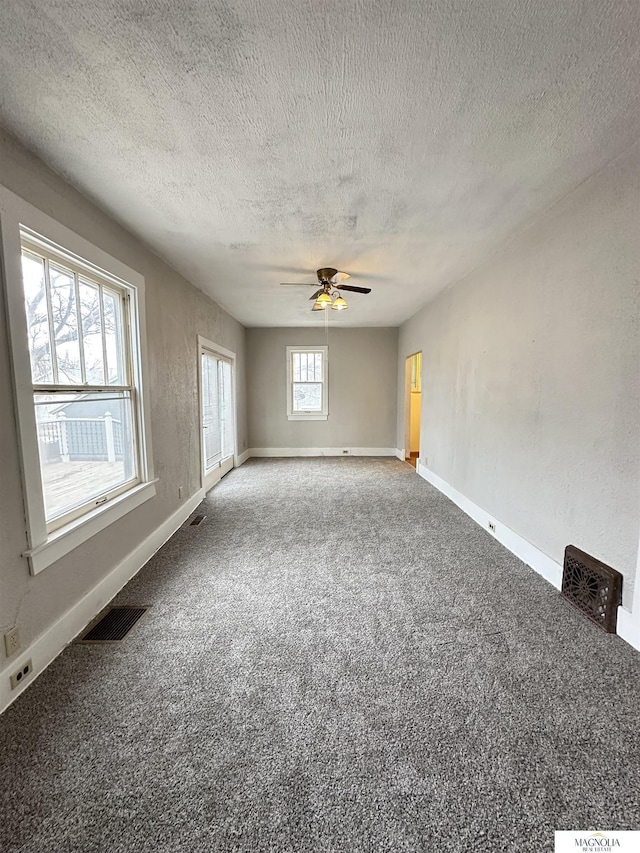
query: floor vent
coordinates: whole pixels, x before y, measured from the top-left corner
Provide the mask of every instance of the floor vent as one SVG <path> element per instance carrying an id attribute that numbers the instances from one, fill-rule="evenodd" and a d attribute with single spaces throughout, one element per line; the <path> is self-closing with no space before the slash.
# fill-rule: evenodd
<path id="1" fill-rule="evenodd" d="M 197 514 L 190 523 L 190 526 L 197 526 L 201 524 L 205 519 L 207 515 L 201 514 Z"/>
<path id="2" fill-rule="evenodd" d="M 615 634 L 617 621 L 617 609 L 621 602 L 622 576 L 619 572 L 570 544 L 565 551 L 564 565 L 561 594 L 570 602 L 604 630 Z"/>
<path id="3" fill-rule="evenodd" d="M 123 641 L 148 609 L 148 607 L 112 606 L 100 620 L 87 631 L 77 642 L 82 643 L 113 643 Z"/>

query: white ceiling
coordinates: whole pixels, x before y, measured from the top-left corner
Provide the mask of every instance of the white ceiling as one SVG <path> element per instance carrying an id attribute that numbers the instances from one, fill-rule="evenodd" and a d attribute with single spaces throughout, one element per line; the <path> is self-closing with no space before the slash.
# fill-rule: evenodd
<path id="1" fill-rule="evenodd" d="M 4 0 L 0 32 L 0 122 L 57 171 L 142 238 L 176 268 L 248 326 L 318 324 L 323 318 L 309 312 L 311 290 L 278 287 L 280 281 L 313 281 L 317 266 L 334 266 L 353 274 L 351 284 L 374 287 L 371 296 L 352 295 L 349 310 L 331 320 L 345 325 L 397 325 L 437 292 L 467 274 L 515 233 L 639 137 L 640 5 L 636 0 L 404 0 L 104 0 Z"/>

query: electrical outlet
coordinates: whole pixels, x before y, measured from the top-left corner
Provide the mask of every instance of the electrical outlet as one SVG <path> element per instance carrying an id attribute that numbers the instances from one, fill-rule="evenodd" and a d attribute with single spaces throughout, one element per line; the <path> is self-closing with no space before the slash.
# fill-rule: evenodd
<path id="1" fill-rule="evenodd" d="M 182 499 L 183 497 L 183 486 L 179 486 L 178 491 L 178 495 L 179 499 Z"/>
<path id="2" fill-rule="evenodd" d="M 22 666 L 22 667 L 12 674 L 10 679 L 11 681 L 11 689 L 17 688 L 26 678 L 32 674 L 33 670 L 32 660 L 28 659 Z"/>
<path id="3" fill-rule="evenodd" d="M 4 634 L 5 648 L 7 657 L 11 656 L 20 649 L 20 640 L 18 627 L 17 626 Z"/>
<path id="4" fill-rule="evenodd" d="M 490 521 L 488 523 L 488 528 L 491 532 L 495 533 L 496 529 L 495 523 L 494 523 Z"/>

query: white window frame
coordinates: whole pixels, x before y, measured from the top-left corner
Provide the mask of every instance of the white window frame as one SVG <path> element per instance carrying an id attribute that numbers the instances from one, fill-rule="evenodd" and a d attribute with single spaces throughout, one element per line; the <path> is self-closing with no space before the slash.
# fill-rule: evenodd
<path id="1" fill-rule="evenodd" d="M 28 545 L 22 556 L 27 557 L 32 574 L 37 574 L 156 494 L 151 442 L 150 407 L 143 380 L 147 373 L 145 318 L 145 286 L 144 277 L 0 185 L 0 237 L 3 259 L 2 273 L 13 374 Z M 139 481 L 130 488 L 54 530 L 47 529 L 40 465 L 22 274 L 21 249 L 21 230 L 40 236 L 57 252 L 77 265 L 93 268 L 100 274 L 124 286 L 129 296 L 132 352 L 131 357 L 136 395 L 134 414 L 138 436 Z"/>
<path id="2" fill-rule="evenodd" d="M 324 345 L 316 346 L 286 346 L 287 374 L 287 414 L 288 420 L 328 420 L 328 346 Z M 292 366 L 294 353 L 321 353 L 323 357 L 322 402 L 322 412 L 303 412 L 293 410 L 293 371 Z"/>

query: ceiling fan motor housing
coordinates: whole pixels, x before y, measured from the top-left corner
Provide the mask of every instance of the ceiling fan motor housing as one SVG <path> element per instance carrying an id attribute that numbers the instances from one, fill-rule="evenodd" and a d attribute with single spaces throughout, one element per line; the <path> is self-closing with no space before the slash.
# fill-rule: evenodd
<path id="1" fill-rule="evenodd" d="M 338 270 L 333 268 L 322 268 L 317 270 L 317 275 L 318 279 L 321 283 L 328 282 L 338 273 Z"/>

